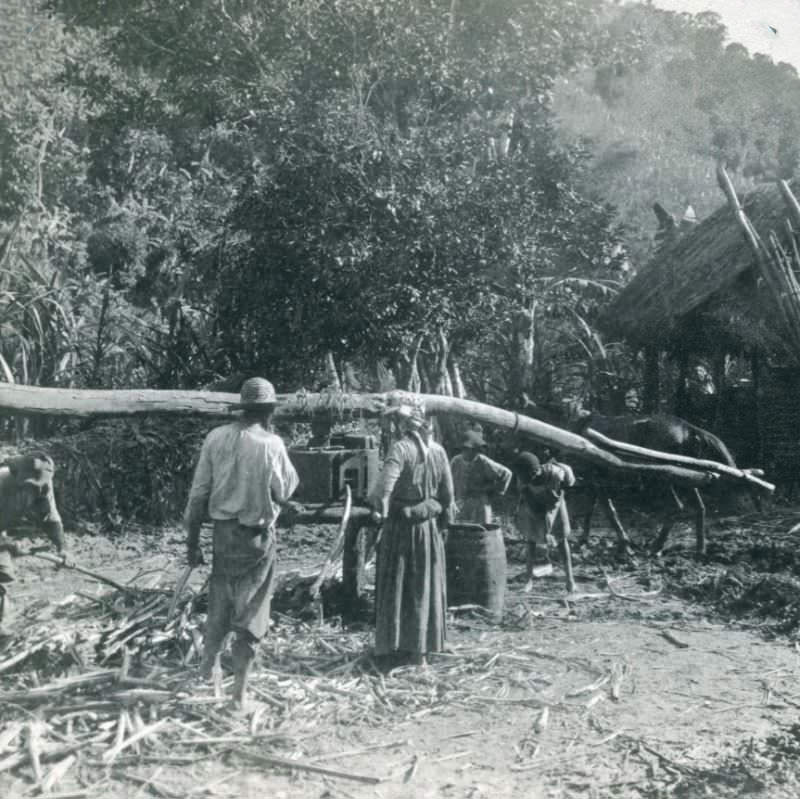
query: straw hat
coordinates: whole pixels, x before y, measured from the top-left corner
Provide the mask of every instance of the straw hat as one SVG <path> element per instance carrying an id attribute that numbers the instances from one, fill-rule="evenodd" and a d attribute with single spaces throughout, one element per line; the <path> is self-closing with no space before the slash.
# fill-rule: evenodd
<path id="1" fill-rule="evenodd" d="M 273 385 L 265 379 L 258 377 L 247 379 L 243 384 L 240 393 L 240 402 L 232 404 L 230 410 L 253 410 L 264 409 L 273 406 L 278 402 Z"/>

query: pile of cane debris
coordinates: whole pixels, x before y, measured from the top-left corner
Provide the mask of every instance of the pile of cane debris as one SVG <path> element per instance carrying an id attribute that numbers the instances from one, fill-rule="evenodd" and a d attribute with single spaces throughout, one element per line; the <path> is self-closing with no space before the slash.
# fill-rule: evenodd
<path id="1" fill-rule="evenodd" d="M 59 603 L 59 618 L 45 625 L 29 625 L 0 652 L 0 791 L 12 786 L 36 789 L 51 796 L 95 796 L 108 779 L 142 780 L 125 769 L 144 763 L 179 765 L 227 756 L 254 767 L 300 771 L 371 784 L 399 776 L 392 773 L 374 777 L 329 767 L 330 753 L 319 753 L 320 732 L 332 725 L 363 725 L 383 730 L 458 706 L 484 715 L 488 707 L 520 706 L 533 709 L 543 729 L 551 714 L 585 709 L 605 700 L 618 700 L 626 674 L 623 664 L 603 668 L 583 659 L 565 659 L 539 649 L 477 620 L 475 641 L 436 656 L 424 670 L 405 666 L 382 673 L 371 654 L 371 630 L 349 631 L 335 620 L 309 623 L 276 612 L 249 686 L 253 712 L 246 718 L 229 710 L 231 679 L 218 667 L 211 682 L 201 682 L 193 676 L 199 660 L 204 613 L 202 593 L 189 592 L 174 606 L 170 590 L 130 588 L 93 597 L 77 594 Z M 519 750 L 519 768 L 523 769 L 535 753 Z M 157 795 L 174 796 L 166 786 L 150 786 Z"/>
<path id="2" fill-rule="evenodd" d="M 769 634 L 796 635 L 800 630 L 800 529 L 796 511 L 778 509 L 755 516 L 732 517 L 718 521 L 709 536 L 708 558 L 702 561 L 676 553 L 667 553 L 660 564 L 666 588 L 670 593 L 706 607 L 710 606 L 728 623 L 760 628 Z"/>

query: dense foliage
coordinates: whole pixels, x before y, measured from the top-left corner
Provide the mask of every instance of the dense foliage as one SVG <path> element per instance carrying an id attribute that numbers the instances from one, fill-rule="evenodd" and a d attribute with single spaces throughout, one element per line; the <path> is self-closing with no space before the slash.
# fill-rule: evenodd
<path id="1" fill-rule="evenodd" d="M 286 389 L 316 386 L 326 352 L 354 365 L 363 383 L 382 361 L 404 382 L 417 347 L 429 361 L 449 350 L 473 396 L 514 403 L 523 391 L 537 394 L 618 391 L 637 382 L 638 366 L 622 348 L 604 344 L 593 327 L 597 310 L 630 270 L 630 247 L 641 261 L 650 249 L 650 207 L 655 199 L 677 211 L 687 197 L 704 213 L 713 203 L 708 175 L 718 155 L 739 166 L 740 179 L 795 168 L 799 81 L 791 70 L 724 45 L 722 28 L 713 16 L 677 16 L 645 6 L 611 8 L 599 0 L 188 0 L 159 4 L 144 0 L 49 0 L 43 9 L 26 0 L 8 0 L 0 107 L 0 361 L 6 379 L 45 385 L 194 387 L 236 374 L 265 373 Z"/>

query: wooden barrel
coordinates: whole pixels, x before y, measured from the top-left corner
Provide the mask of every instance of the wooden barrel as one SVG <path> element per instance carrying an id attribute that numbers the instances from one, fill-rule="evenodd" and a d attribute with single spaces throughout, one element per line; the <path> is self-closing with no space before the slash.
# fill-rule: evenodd
<path id="1" fill-rule="evenodd" d="M 498 525 L 454 524 L 448 528 L 446 548 L 447 584 L 447 598 L 449 606 L 472 604 L 483 606 L 498 620 L 502 617 L 504 604 L 507 564 L 502 530 Z"/>

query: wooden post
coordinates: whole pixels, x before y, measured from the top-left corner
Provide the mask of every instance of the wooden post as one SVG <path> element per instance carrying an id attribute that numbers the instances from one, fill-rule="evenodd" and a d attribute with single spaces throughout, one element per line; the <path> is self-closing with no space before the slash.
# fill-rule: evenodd
<path id="1" fill-rule="evenodd" d="M 677 356 L 678 364 L 678 375 L 674 402 L 675 414 L 682 417 L 686 415 L 688 410 L 688 401 L 687 384 L 689 365 L 689 355 L 687 349 L 681 348 Z"/>
<path id="2" fill-rule="evenodd" d="M 763 404 L 763 395 L 764 391 L 761 370 L 761 357 L 757 351 L 751 355 L 751 372 L 755 401 L 755 415 L 757 445 L 757 463 L 762 464 L 764 460 L 764 427 Z"/>
<path id="3" fill-rule="evenodd" d="M 723 420 L 723 406 L 726 382 L 725 377 L 727 353 L 723 352 L 718 352 L 714 355 L 712 368 L 713 370 L 713 379 L 715 391 L 714 414 L 713 421 L 710 428 L 715 433 L 722 433 L 721 428 Z"/>
<path id="4" fill-rule="evenodd" d="M 646 345 L 644 352 L 644 385 L 642 409 L 644 413 L 654 413 L 659 410 L 660 400 L 659 352 L 657 347 L 653 345 Z"/>

